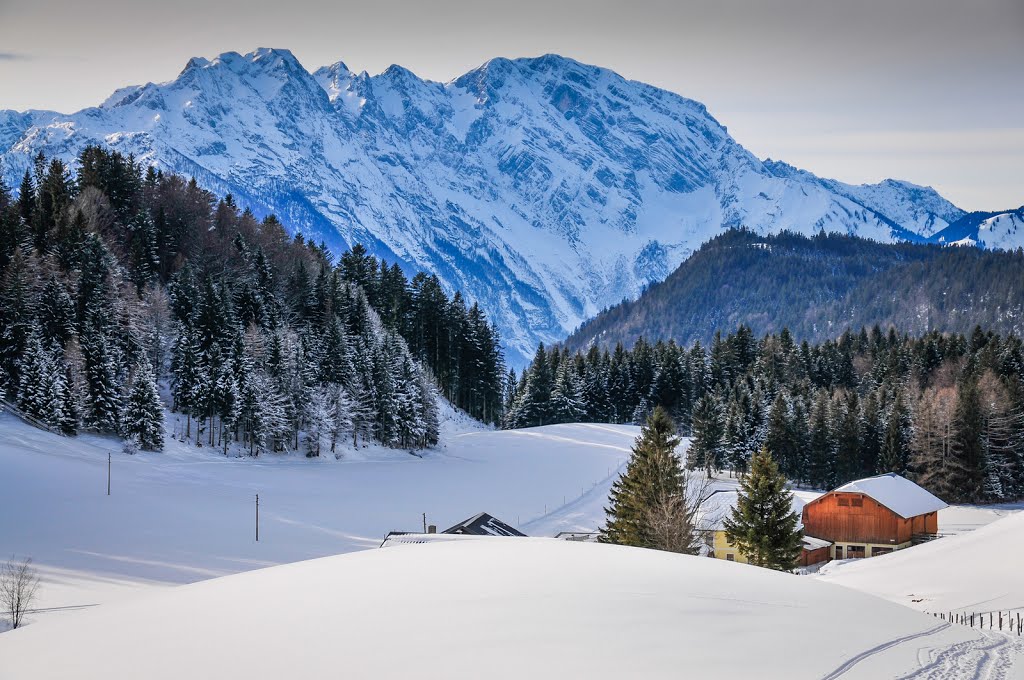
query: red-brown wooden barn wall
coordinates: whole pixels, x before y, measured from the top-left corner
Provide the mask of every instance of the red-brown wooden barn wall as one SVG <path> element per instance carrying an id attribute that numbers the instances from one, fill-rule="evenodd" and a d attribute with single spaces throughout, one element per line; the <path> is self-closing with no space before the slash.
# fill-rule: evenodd
<path id="1" fill-rule="evenodd" d="M 832 541 L 873 543 L 880 544 L 901 543 L 910 541 L 913 532 L 911 520 L 905 520 L 870 498 L 859 494 L 841 494 L 848 501 L 858 497 L 863 499 L 863 505 L 859 507 L 838 505 L 839 494 L 829 493 L 805 506 L 803 521 L 805 535 Z"/>

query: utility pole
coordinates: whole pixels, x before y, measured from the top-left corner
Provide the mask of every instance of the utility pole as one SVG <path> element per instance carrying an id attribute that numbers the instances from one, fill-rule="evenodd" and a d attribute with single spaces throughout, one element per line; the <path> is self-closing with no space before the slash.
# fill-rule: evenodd
<path id="1" fill-rule="evenodd" d="M 111 454 L 112 453 L 108 452 L 108 468 L 107 491 L 107 495 L 110 496 L 111 494 Z"/>
<path id="2" fill-rule="evenodd" d="M 259 540 L 259 497 L 257 492 L 255 499 L 255 518 L 256 522 L 255 527 L 255 539 L 257 543 Z"/>

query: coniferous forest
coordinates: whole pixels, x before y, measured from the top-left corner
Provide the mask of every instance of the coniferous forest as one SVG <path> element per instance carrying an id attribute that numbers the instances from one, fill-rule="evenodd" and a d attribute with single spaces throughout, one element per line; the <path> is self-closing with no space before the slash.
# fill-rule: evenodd
<path id="1" fill-rule="evenodd" d="M 449 298 L 435 277 L 419 273 L 410 282 L 399 267 L 379 260 L 357 245 L 335 261 L 325 247 L 291 236 L 273 215 L 260 220 L 227 196 L 220 200 L 191 180 L 142 166 L 133 159 L 95 146 L 82 151 L 74 176 L 61 161 L 38 157 L 16 191 L 0 185 L 0 394 L 24 414 L 66 434 L 84 430 L 121 435 L 133 446 L 159 451 L 165 442 L 164 401 L 185 417 L 184 431 L 175 434 L 203 446 L 244 448 L 250 454 L 300 449 L 313 456 L 334 450 L 340 441 L 372 440 L 393 448 L 424 448 L 438 441 L 437 391 L 478 420 L 496 422 L 501 416 L 504 365 L 497 331 L 476 305 L 468 307 L 458 292 Z"/>
<path id="2" fill-rule="evenodd" d="M 707 345 L 717 330 L 730 331 L 742 325 L 751 327 L 758 336 L 788 329 L 797 339 L 818 342 L 837 337 L 846 329 L 879 324 L 883 329 L 891 326 L 915 336 L 937 331 L 967 334 L 977 325 L 1004 335 L 1024 333 L 1024 253 L 903 242 L 883 243 L 844 234 L 822 232 L 813 237 L 787 232 L 764 236 L 745 229 L 730 229 L 706 242 L 663 281 L 651 285 L 637 298 L 614 306 L 582 324 L 565 342 L 572 349 L 585 349 L 591 342 L 612 348 L 617 341 L 629 346 L 639 337 L 673 340 L 687 346 L 698 340 Z"/>
<path id="3" fill-rule="evenodd" d="M 948 502 L 996 502 L 1024 497 L 1024 347 L 1016 336 L 1000 336 L 977 328 L 968 336 L 933 332 L 918 339 L 876 327 L 817 344 L 797 343 L 787 330 L 758 339 L 747 325 L 732 334 L 717 334 L 707 349 L 698 341 L 688 349 L 671 342 L 649 343 L 641 338 L 629 351 L 619 344 L 610 352 L 594 346 L 584 353 L 540 346 L 532 362 L 519 378 L 508 375 L 505 426 L 518 427 L 573 421 L 641 423 L 658 405 L 666 410 L 681 432 L 693 438 L 686 463 L 692 469 L 747 471 L 754 453 L 766 446 L 788 479 L 817 488 L 832 488 L 853 479 L 892 471 L 916 480 Z"/>

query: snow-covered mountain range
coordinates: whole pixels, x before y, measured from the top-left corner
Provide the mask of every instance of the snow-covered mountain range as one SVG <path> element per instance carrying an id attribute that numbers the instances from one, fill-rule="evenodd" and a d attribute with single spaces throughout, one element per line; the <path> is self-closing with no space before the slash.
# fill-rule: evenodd
<path id="1" fill-rule="evenodd" d="M 974 246 L 992 249 L 1013 250 L 1024 246 L 1024 206 L 1014 210 L 995 212 L 973 212 L 965 215 L 941 231 L 934 234 L 932 240 L 943 244 Z"/>
<path id="2" fill-rule="evenodd" d="M 859 187 L 819 177 L 781 162 L 759 160 L 736 142 L 702 104 L 599 68 L 554 55 L 525 59 L 495 59 L 448 83 L 429 82 L 396 65 L 375 76 L 351 72 L 341 61 L 310 73 L 287 50 L 261 49 L 248 54 L 226 53 L 213 60 L 193 58 L 174 81 L 120 89 L 99 106 L 70 114 L 0 111 L 0 152 L 5 180 L 14 187 L 38 151 L 70 161 L 86 144 L 104 144 L 171 171 L 191 176 L 216 193 L 231 193 L 259 214 L 276 212 L 289 227 L 338 248 L 358 242 L 407 269 L 436 272 L 445 285 L 479 301 L 500 326 L 513 365 L 532 352 L 537 340 L 554 341 L 600 310 L 662 279 L 700 244 L 727 227 L 743 225 L 759 232 L 830 230 L 885 240 L 926 240 L 966 214 L 929 188 L 892 180 Z"/>

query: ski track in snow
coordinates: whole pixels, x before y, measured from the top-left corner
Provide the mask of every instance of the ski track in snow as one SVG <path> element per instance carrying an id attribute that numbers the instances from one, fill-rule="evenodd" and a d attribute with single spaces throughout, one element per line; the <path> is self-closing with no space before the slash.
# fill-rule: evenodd
<path id="1" fill-rule="evenodd" d="M 1001 633 L 979 630 L 980 636 L 977 640 L 958 643 L 938 649 L 922 649 L 919 653 L 921 668 L 905 675 L 900 676 L 899 680 L 1006 680 L 1012 677 L 1016 658 L 1024 657 L 1024 641 L 1018 636 L 1008 636 Z"/>
<path id="2" fill-rule="evenodd" d="M 890 649 L 909 641 L 932 635 L 949 628 L 952 624 L 944 623 L 930 629 L 894 639 L 862 652 L 850 658 L 834 671 L 823 677 L 822 680 L 834 680 L 845 675 L 858 664 L 874 656 L 881 654 Z"/>

